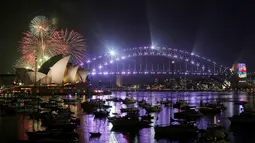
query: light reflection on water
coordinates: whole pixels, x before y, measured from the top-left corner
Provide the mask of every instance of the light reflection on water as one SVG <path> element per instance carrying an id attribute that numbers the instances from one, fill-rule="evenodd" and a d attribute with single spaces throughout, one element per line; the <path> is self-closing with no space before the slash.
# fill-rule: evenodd
<path id="1" fill-rule="evenodd" d="M 149 103 L 153 105 L 157 105 L 157 101 L 169 100 L 173 100 L 174 103 L 178 100 L 185 100 L 191 105 L 195 106 L 199 106 L 201 98 L 204 102 L 211 101 L 215 101 L 220 98 L 226 101 L 233 98 L 237 98 L 240 100 L 248 100 L 248 101 L 252 100 L 251 96 L 248 97 L 244 92 L 239 95 L 234 95 L 229 93 L 227 94 L 223 94 L 204 92 L 193 92 L 189 93 L 177 92 L 173 93 L 167 92 L 135 92 L 130 95 L 136 100 L 140 100 L 145 99 Z M 116 140 L 119 142 L 133 142 L 148 143 L 152 143 L 156 142 L 154 139 L 154 128 L 145 128 L 139 131 L 138 135 L 129 135 L 125 133 L 113 132 L 109 132 L 112 126 L 109 122 L 108 124 L 104 124 L 104 126 L 108 126 L 108 132 L 102 132 L 102 137 L 95 141 L 100 142 L 106 142 L 105 137 L 109 139 L 108 142 L 113 142 Z M 208 124 L 214 124 L 218 123 L 222 124 L 225 128 L 229 127 L 230 123 L 227 117 L 230 117 L 241 112 L 241 106 L 234 105 L 233 102 L 224 102 L 224 105 L 227 106 L 227 110 L 220 115 L 212 116 L 207 116 L 201 119 L 196 122 L 199 128 L 203 129 L 207 128 Z M 178 109 L 174 109 L 167 107 L 162 106 L 162 111 L 159 113 L 153 113 L 154 117 L 152 125 L 154 126 L 160 124 L 160 125 L 165 124 L 170 124 L 170 117 L 174 118 L 174 113 L 179 111 Z M 110 114 L 113 117 L 112 113 L 121 113 L 120 110 L 122 108 L 126 108 L 127 106 L 123 104 L 119 103 L 110 102 L 107 104 L 112 106 Z M 117 92 L 112 95 L 119 98 L 125 99 L 127 93 L 123 92 Z M 109 98 L 109 96 L 95 96 L 92 98 L 104 99 Z M 84 138 L 83 142 L 90 142 L 88 133 Z M 140 115 L 146 114 L 146 111 L 143 109 L 140 110 Z M 84 129 L 88 132 L 93 131 L 85 125 Z M 90 116 L 92 115 L 87 115 L 83 117 L 92 119 L 94 118 Z M 129 107 L 137 107 L 137 104 L 133 105 L 129 105 Z M 165 140 L 161 140 L 157 142 L 170 142 Z M 98 124 L 95 122 L 90 122 L 94 125 Z"/>
<path id="2" fill-rule="evenodd" d="M 146 128 L 142 129 L 136 134 L 131 134 L 111 131 L 112 127 L 111 123 L 109 123 L 107 119 L 103 120 L 95 119 L 93 115 L 84 113 L 83 113 L 79 103 L 75 106 L 71 105 L 67 106 L 74 112 L 77 117 L 81 119 L 81 126 L 76 130 L 79 132 L 80 136 L 79 142 L 82 143 L 96 142 L 103 143 L 127 143 L 131 142 L 148 143 L 152 143 L 156 142 L 154 139 L 154 128 Z M 133 92 L 130 96 L 139 101 L 145 99 L 149 104 L 156 105 L 158 101 L 169 100 L 173 100 L 174 103 L 178 100 L 185 100 L 191 105 L 195 106 L 199 106 L 201 98 L 204 102 L 211 101 L 215 101 L 220 98 L 223 100 L 227 101 L 233 98 L 240 100 L 244 100 L 248 101 L 250 107 L 254 107 L 254 96 L 249 96 L 245 93 L 241 93 L 234 95 L 231 93 L 221 94 L 223 93 L 199 92 L 193 92 L 189 93 L 179 92 L 172 93 L 168 92 Z M 34 121 L 25 116 L 17 116 L 15 117 L 7 117 L 1 118 L 0 127 L 0 132 L 1 142 L 4 142 L 4 139 L 8 138 L 25 140 L 27 137 L 25 131 L 35 131 L 44 129 L 40 127 L 41 121 Z M 241 112 L 241 106 L 236 105 L 232 102 L 224 102 L 224 105 L 227 106 L 227 110 L 221 114 L 214 116 L 208 116 L 204 117 L 196 122 L 199 128 L 206 128 L 208 124 L 218 123 L 222 124 L 225 128 L 229 127 L 230 123 L 227 117 L 230 117 Z M 167 107 L 162 106 L 162 111 L 159 113 L 153 113 L 154 117 L 152 125 L 165 124 L 170 124 L 170 118 L 174 118 L 174 113 L 179 111 L 178 109 L 174 109 Z M 127 106 L 119 102 L 106 102 L 107 105 L 111 105 L 110 116 L 114 115 L 111 113 L 121 113 L 120 110 L 122 108 L 126 108 Z M 89 132 L 96 132 L 98 131 L 102 133 L 101 138 L 90 138 Z M 127 96 L 125 92 L 115 92 L 112 96 L 118 97 L 123 99 Z M 110 98 L 110 96 L 93 96 L 94 100 L 96 98 L 103 99 Z M 140 115 L 146 114 L 146 110 L 142 109 L 140 111 Z M 135 105 L 130 105 L 127 107 L 138 107 L 136 103 Z M 43 97 L 43 101 L 44 100 L 48 101 L 49 97 Z M 157 142 L 170 142 L 165 140 L 161 140 Z M 5 136 L 2 136 L 4 132 Z"/>

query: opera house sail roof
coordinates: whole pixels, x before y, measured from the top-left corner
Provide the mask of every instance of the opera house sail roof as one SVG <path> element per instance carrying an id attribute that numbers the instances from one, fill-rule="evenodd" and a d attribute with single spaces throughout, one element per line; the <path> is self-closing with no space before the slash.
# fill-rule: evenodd
<path id="1" fill-rule="evenodd" d="M 66 56 L 68 57 L 65 57 L 60 60 L 51 67 L 49 72 L 48 72 L 47 76 L 51 78 L 53 83 L 60 84 L 64 83 L 63 82 L 65 72 L 67 64 L 70 58 L 70 56 Z"/>
<path id="2" fill-rule="evenodd" d="M 50 59 L 43 63 L 38 71 L 39 72 L 46 74 L 50 71 L 50 68 L 60 60 L 63 58 L 63 55 L 57 55 L 50 58 Z"/>
<path id="3" fill-rule="evenodd" d="M 36 74 L 36 82 L 35 79 L 35 72 L 31 70 L 23 69 L 24 70 L 19 69 L 15 69 L 18 76 L 19 80 L 23 81 L 23 83 L 28 85 L 31 84 L 37 83 L 41 84 L 45 84 L 54 83 L 60 85 L 68 82 L 70 83 L 85 82 L 88 73 L 81 68 L 77 65 L 68 65 L 69 59 L 70 61 L 71 56 L 62 57 L 64 56 L 62 55 L 58 55 L 51 58 L 43 64 Z"/>
<path id="4" fill-rule="evenodd" d="M 66 74 L 64 80 L 64 82 L 76 83 L 75 82 L 76 78 L 75 80 L 76 76 L 79 66 L 78 65 L 74 66 L 75 65 L 69 65 L 71 66 L 67 66 Z"/>

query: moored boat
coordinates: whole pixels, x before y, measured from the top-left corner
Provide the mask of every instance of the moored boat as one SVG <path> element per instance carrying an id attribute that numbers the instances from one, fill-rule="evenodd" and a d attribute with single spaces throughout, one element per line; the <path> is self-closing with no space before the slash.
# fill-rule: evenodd
<path id="1" fill-rule="evenodd" d="M 221 102 L 213 103 L 203 103 L 201 100 L 200 103 L 199 111 L 204 114 L 218 114 L 222 112 L 224 110 L 226 110 L 226 108 Z"/>
<path id="2" fill-rule="evenodd" d="M 198 128 L 197 127 L 193 125 L 183 124 L 179 124 L 177 125 L 160 126 L 159 125 L 154 127 L 155 131 L 155 138 L 158 139 L 163 138 L 180 139 L 189 139 L 196 138 L 197 136 L 197 132 Z"/>
<path id="3" fill-rule="evenodd" d="M 122 99 L 120 98 L 115 97 L 113 98 L 106 99 L 106 101 L 121 102 L 122 102 Z"/>
<path id="4" fill-rule="evenodd" d="M 190 120 L 195 120 L 200 118 L 203 117 L 203 114 L 200 112 L 193 109 L 189 110 L 187 110 L 180 112 L 174 113 L 174 117 L 176 118 Z"/>
<path id="5" fill-rule="evenodd" d="M 235 101 L 234 104 L 239 105 L 245 105 L 249 102 L 245 101 Z"/>
<path id="6" fill-rule="evenodd" d="M 143 120 L 139 120 L 138 116 L 135 115 L 133 116 L 128 115 L 123 117 L 118 117 L 112 120 L 111 121 L 111 122 L 114 128 L 115 127 L 128 128 L 132 129 L 133 128 L 139 128 L 150 127 L 151 122 L 152 123 L 151 121 Z"/>
<path id="7" fill-rule="evenodd" d="M 161 107 L 159 106 L 147 106 L 146 105 L 145 110 L 150 113 L 153 112 L 160 112 L 161 111 Z"/>
<path id="8" fill-rule="evenodd" d="M 244 111 L 239 114 L 241 115 L 235 115 L 229 118 L 229 119 L 231 122 L 231 126 L 241 126 L 245 128 L 245 127 L 250 126 L 254 126 L 255 124 L 255 112 L 252 112 L 254 111 L 248 109 L 244 109 Z"/>
<path id="9" fill-rule="evenodd" d="M 128 127 L 132 128 L 132 126 L 136 126 L 139 125 L 139 121 L 140 123 L 139 119 L 135 119 L 129 118 L 131 119 L 128 118 L 123 117 L 119 118 L 115 118 L 117 119 L 111 121 L 111 122 L 113 126 L 116 126 L 121 127 L 119 126 L 124 127 Z"/>
<path id="10" fill-rule="evenodd" d="M 199 131 L 200 135 L 199 136 L 198 143 L 216 143 L 218 142 L 223 143 L 227 143 L 227 140 L 228 134 L 224 129 L 222 126 L 223 125 L 215 125 L 215 124 L 211 127 L 209 127 L 205 130 L 201 130 Z"/>
<path id="11" fill-rule="evenodd" d="M 213 107 L 215 108 L 211 107 L 201 106 L 203 107 L 199 107 L 199 111 L 204 114 L 217 114 L 221 113 L 222 109 L 221 111 L 221 108 Z"/>
<path id="12" fill-rule="evenodd" d="M 109 111 L 103 110 L 98 110 L 100 111 L 96 111 L 92 113 L 94 114 L 96 118 L 104 118 L 108 116 L 109 115 Z"/>
<path id="13" fill-rule="evenodd" d="M 182 106 L 188 105 L 187 104 L 185 101 L 181 100 L 177 101 L 173 106 L 173 108 L 180 108 Z"/>
<path id="14" fill-rule="evenodd" d="M 150 120 L 154 118 L 154 117 L 148 114 L 148 115 L 141 116 L 141 120 Z"/>
<path id="15" fill-rule="evenodd" d="M 151 106 L 144 100 L 140 101 L 139 100 L 138 104 L 140 107 L 145 108 L 148 106 Z"/>
<path id="16" fill-rule="evenodd" d="M 166 100 L 168 101 L 161 101 L 160 103 L 168 107 L 171 106 L 172 106 L 172 101 Z"/>
<path id="17" fill-rule="evenodd" d="M 125 104 L 134 104 L 136 101 L 134 99 L 130 98 L 125 98 L 122 102 Z"/>
<path id="18" fill-rule="evenodd" d="M 137 108 L 121 108 L 121 110 L 120 108 L 121 112 L 139 112 L 139 109 Z"/>

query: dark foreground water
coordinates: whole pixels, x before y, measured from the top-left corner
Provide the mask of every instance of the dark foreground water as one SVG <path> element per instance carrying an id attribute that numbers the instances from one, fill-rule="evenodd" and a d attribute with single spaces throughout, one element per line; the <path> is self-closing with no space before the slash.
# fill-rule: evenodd
<path id="1" fill-rule="evenodd" d="M 248 106 L 254 108 L 254 95 L 249 95 L 246 93 L 223 93 L 201 92 L 172 92 L 174 93 L 166 92 L 133 92 L 131 96 L 135 99 L 140 100 L 145 99 L 148 103 L 157 104 L 157 101 L 160 101 L 168 99 L 174 102 L 179 99 L 186 100 L 190 105 L 194 105 L 199 106 L 201 98 L 205 102 L 210 101 L 214 101 L 219 100 L 224 101 L 225 106 L 227 106 L 227 110 L 222 113 L 222 114 L 214 116 L 206 116 L 199 120 L 197 124 L 199 128 L 206 128 L 208 124 L 219 123 L 223 125 L 227 130 L 231 122 L 226 118 L 240 113 L 242 107 L 234 104 L 231 100 L 235 99 L 249 101 Z M 82 143 L 149 143 L 161 142 L 159 143 L 171 143 L 179 141 L 162 140 L 156 141 L 154 138 L 154 127 L 141 129 L 137 134 L 124 133 L 126 132 L 111 131 L 112 127 L 111 123 L 109 123 L 107 119 L 103 120 L 95 119 L 93 115 L 84 114 L 81 109 L 79 103 L 75 106 L 69 106 L 81 120 L 81 126 L 77 130 L 80 134 L 79 142 Z M 44 130 L 40 126 L 40 121 L 32 120 L 25 116 L 17 115 L 18 116 L 6 117 L 0 117 L 0 143 L 13 142 L 18 139 L 23 140 L 27 139 L 26 131 L 31 131 Z M 170 117 L 174 118 L 174 113 L 179 111 L 177 109 L 173 109 L 169 107 L 162 106 L 162 112 L 153 114 L 155 117 L 153 121 L 152 125 L 163 124 L 170 124 Z M 251 135 L 246 136 L 236 135 L 230 134 L 230 142 L 239 143 L 243 142 L 247 143 L 255 141 L 255 137 Z M 119 109 L 127 107 L 123 103 L 108 102 L 105 103 L 112 106 L 110 115 L 113 116 L 112 113 L 121 113 Z M 99 138 L 89 138 L 89 132 L 100 131 L 103 135 Z M 119 97 L 124 99 L 127 93 L 123 92 L 114 92 L 111 96 Z M 95 96 L 92 98 L 96 98 L 105 99 L 110 97 L 108 96 Z M 140 115 L 146 114 L 145 109 L 140 109 Z M 45 100 L 50 97 L 43 97 L 44 101 Z M 134 106 L 137 107 L 136 103 Z"/>

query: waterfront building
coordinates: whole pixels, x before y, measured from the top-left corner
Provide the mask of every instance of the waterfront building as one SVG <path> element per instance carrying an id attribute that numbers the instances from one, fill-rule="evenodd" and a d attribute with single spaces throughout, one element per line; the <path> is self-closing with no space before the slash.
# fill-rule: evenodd
<path id="1" fill-rule="evenodd" d="M 88 72 L 78 65 L 74 65 L 71 63 L 69 63 L 70 57 L 71 56 L 67 56 L 63 57 L 62 55 L 58 55 L 51 58 L 47 61 L 39 68 L 37 72 L 31 69 L 22 68 L 18 68 L 16 69 L 16 73 L 17 77 L 15 82 L 20 83 L 24 85 L 35 85 L 33 84 L 42 85 L 48 85 L 50 84 L 61 85 L 69 83 L 72 84 L 78 83 L 85 82 L 86 78 L 87 78 Z"/>

